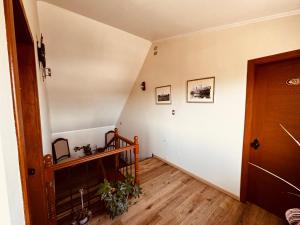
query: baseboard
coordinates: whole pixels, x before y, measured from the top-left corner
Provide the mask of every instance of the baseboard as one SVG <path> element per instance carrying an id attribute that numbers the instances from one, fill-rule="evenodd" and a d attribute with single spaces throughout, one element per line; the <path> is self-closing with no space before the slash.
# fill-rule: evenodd
<path id="1" fill-rule="evenodd" d="M 156 158 L 175 168 L 190 176 L 203 183 L 225 194 L 231 197 L 236 200 L 240 201 L 240 198 L 236 195 L 214 184 L 192 173 L 179 166 L 164 159 L 154 154 L 152 154 L 154 158 Z"/>

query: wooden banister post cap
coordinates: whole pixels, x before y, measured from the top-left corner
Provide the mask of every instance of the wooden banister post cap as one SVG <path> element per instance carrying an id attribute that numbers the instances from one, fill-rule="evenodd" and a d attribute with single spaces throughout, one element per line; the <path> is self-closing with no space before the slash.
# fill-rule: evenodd
<path id="1" fill-rule="evenodd" d="M 115 128 L 114 131 L 117 135 L 118 133 L 118 128 Z"/>
<path id="2" fill-rule="evenodd" d="M 137 144 L 138 144 L 138 136 L 134 136 L 134 143 Z"/>
<path id="3" fill-rule="evenodd" d="M 52 159 L 52 155 L 50 154 L 48 154 L 44 156 L 44 162 L 46 167 L 48 167 L 52 166 L 53 162 Z"/>

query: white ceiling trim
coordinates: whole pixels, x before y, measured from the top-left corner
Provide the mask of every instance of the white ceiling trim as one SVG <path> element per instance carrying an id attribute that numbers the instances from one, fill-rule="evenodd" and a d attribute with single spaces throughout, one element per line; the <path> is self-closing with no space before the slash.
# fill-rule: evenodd
<path id="1" fill-rule="evenodd" d="M 239 22 L 218 26 L 208 28 L 186 33 L 173 36 L 165 38 L 159 39 L 152 41 L 152 43 L 157 43 L 172 39 L 176 39 L 186 37 L 199 33 L 207 33 L 211 32 L 224 30 L 242 26 L 250 24 L 277 19 L 291 16 L 298 15 L 300 14 L 300 9 L 296 9 L 298 10 L 287 11 L 289 12 L 280 13 L 268 16 L 251 19 Z"/>

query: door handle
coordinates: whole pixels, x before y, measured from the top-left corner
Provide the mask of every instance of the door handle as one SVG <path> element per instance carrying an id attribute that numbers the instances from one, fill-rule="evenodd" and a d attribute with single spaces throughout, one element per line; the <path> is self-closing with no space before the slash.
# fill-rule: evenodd
<path id="1" fill-rule="evenodd" d="M 35 175 L 36 171 L 35 168 L 28 168 L 28 175 L 31 176 Z"/>
<path id="2" fill-rule="evenodd" d="M 258 139 L 256 137 L 250 144 L 250 146 L 256 150 L 260 147 L 260 143 Z"/>

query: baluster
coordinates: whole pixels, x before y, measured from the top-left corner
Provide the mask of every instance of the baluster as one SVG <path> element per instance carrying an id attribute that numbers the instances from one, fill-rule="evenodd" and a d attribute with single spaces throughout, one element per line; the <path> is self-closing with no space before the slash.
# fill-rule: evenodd
<path id="1" fill-rule="evenodd" d="M 53 163 L 52 157 L 50 154 L 46 154 L 48 155 L 44 156 L 44 168 L 45 178 L 44 176 L 45 181 L 46 197 L 47 201 L 48 213 L 48 224 L 51 225 L 56 225 L 56 212 L 55 193 L 55 186 L 54 173 L 51 167 L 52 167 Z"/>
<path id="2" fill-rule="evenodd" d="M 89 192 L 89 183 L 91 179 L 91 177 L 89 173 L 89 164 L 93 162 L 87 162 L 86 165 L 86 184 L 82 186 L 84 187 L 85 186 L 86 186 L 86 190 L 87 190 L 86 194 L 87 198 L 87 203 L 88 209 L 90 205 Z"/>
<path id="3" fill-rule="evenodd" d="M 122 163 L 123 157 L 123 153 L 122 151 L 119 155 L 121 161 Z M 123 141 L 124 140 L 120 139 L 120 146 L 118 147 L 122 148 L 123 146 Z M 121 164 L 122 167 L 120 169 L 120 173 L 124 174 L 123 173 L 123 167 Z"/>
<path id="4" fill-rule="evenodd" d="M 139 147 L 138 138 L 136 135 L 134 138 L 134 143 L 135 147 L 134 147 L 135 163 L 135 182 L 136 184 L 140 184 L 139 171 Z"/>
<path id="5" fill-rule="evenodd" d="M 131 172 L 131 167 L 130 169 L 131 165 L 131 148 L 129 151 L 129 155 L 128 166 L 129 174 L 132 175 Z M 126 146 L 130 146 L 130 145 L 128 142 Z"/>
<path id="6" fill-rule="evenodd" d="M 117 128 L 115 128 L 114 132 L 115 130 L 115 146 L 117 150 L 120 146 L 120 142 L 119 133 Z"/>
<path id="7" fill-rule="evenodd" d="M 130 148 L 129 152 L 130 156 L 130 176 L 132 176 L 132 151 Z"/>
<path id="8" fill-rule="evenodd" d="M 71 213 L 73 218 L 74 216 L 74 212 L 75 214 L 74 210 L 73 197 L 72 179 L 72 168 L 68 168 L 68 184 L 70 185 L 69 187 L 71 202 Z"/>
<path id="9" fill-rule="evenodd" d="M 125 155 L 126 155 L 125 158 L 126 172 L 126 177 L 128 174 L 128 159 L 127 152 L 126 150 Z"/>
<path id="10" fill-rule="evenodd" d="M 118 153 L 117 155 L 116 153 L 115 158 L 115 176 L 117 180 L 117 173 L 119 173 L 119 169 L 120 165 L 118 164 L 120 164 L 119 159 L 120 158 Z M 119 149 L 120 147 L 120 140 L 118 130 L 119 129 L 115 128 L 115 149 Z"/>

